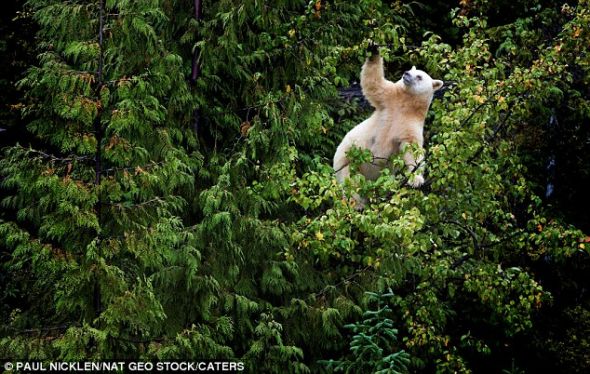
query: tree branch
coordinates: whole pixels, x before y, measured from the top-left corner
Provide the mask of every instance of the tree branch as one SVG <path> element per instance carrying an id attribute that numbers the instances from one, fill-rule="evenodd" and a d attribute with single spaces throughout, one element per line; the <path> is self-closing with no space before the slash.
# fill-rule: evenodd
<path id="1" fill-rule="evenodd" d="M 70 155 L 66 157 L 60 157 L 41 151 L 30 148 L 25 150 L 27 151 L 25 152 L 34 153 L 40 156 L 41 158 L 48 159 L 52 162 L 64 162 L 64 163 L 76 161 L 83 161 L 92 159 L 92 156 L 80 156 Z M 24 147 L 18 146 L 23 149 L 25 149 Z"/>
<path id="2" fill-rule="evenodd" d="M 471 157 L 467 161 L 467 163 L 471 163 L 477 158 L 478 158 L 485 148 L 488 142 L 494 139 L 505 126 L 508 120 L 512 113 L 512 109 L 515 104 L 511 103 L 509 106 L 505 116 L 501 123 L 495 128 L 491 136 L 488 137 L 485 141 Z"/>
<path id="3" fill-rule="evenodd" d="M 469 234 L 472 239 L 474 248 L 474 252 L 480 252 L 481 248 L 478 237 L 477 236 L 475 232 L 470 228 L 456 221 L 452 220 L 445 220 L 447 221 L 443 221 L 443 223 L 447 223 L 455 225 L 460 228 L 465 232 Z"/>

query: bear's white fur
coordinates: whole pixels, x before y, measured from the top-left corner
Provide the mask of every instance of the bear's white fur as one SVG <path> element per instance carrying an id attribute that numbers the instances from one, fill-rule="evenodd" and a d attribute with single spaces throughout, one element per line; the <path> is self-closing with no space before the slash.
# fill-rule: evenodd
<path id="1" fill-rule="evenodd" d="M 404 73 L 401 79 L 394 83 L 384 78 L 383 59 L 379 56 L 374 56 L 367 59 L 362 68 L 360 79 L 363 93 L 375 110 L 369 118 L 356 126 L 345 135 L 334 156 L 333 166 L 336 171 L 336 178 L 341 183 L 350 176 L 349 162 L 345 154 L 354 146 L 370 150 L 374 158 L 373 163 L 366 163 L 360 166 L 359 171 L 368 179 L 375 179 L 380 175 L 380 170 L 387 166 L 387 160 L 391 155 L 399 153 L 408 144 L 415 143 L 418 147 L 423 148 L 423 128 L 426 115 L 435 91 L 441 88 L 444 83 L 440 80 L 434 80 L 426 73 L 413 67 Z M 411 172 L 422 162 L 422 156 L 416 158 L 411 150 L 407 150 L 403 157 L 406 166 Z M 420 187 L 424 182 L 424 178 L 420 173 L 410 178 L 409 184 L 414 187 Z M 364 205 L 359 197 L 355 195 L 355 199 L 360 206 Z"/>

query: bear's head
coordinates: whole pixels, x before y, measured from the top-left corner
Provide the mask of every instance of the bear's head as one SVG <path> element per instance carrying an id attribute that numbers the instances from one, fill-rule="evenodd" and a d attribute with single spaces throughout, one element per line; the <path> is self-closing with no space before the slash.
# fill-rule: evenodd
<path id="1" fill-rule="evenodd" d="M 401 80 L 406 89 L 412 93 L 417 95 L 432 94 L 443 86 L 443 81 L 439 80 L 435 80 L 431 78 L 428 74 L 421 70 L 417 70 L 415 66 L 413 66 L 412 69 L 405 72 L 404 73 Z"/>

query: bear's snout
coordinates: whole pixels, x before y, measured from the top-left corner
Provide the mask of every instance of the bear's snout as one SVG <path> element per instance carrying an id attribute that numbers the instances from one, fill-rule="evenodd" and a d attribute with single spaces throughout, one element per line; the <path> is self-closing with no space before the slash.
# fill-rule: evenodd
<path id="1" fill-rule="evenodd" d="M 407 71 L 403 73 L 402 79 L 405 84 L 408 85 L 411 83 L 412 79 L 412 77 L 409 71 Z"/>

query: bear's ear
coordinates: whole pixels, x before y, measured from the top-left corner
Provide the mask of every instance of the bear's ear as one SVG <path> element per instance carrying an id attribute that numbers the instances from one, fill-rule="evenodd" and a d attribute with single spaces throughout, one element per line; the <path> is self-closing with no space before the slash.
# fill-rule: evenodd
<path id="1" fill-rule="evenodd" d="M 436 91 L 443 87 L 443 81 L 439 80 L 433 80 L 432 82 L 433 90 Z"/>
<path id="2" fill-rule="evenodd" d="M 412 66 L 411 71 L 415 71 L 416 69 L 416 67 L 414 66 Z"/>

